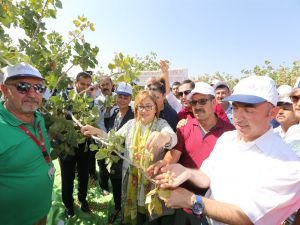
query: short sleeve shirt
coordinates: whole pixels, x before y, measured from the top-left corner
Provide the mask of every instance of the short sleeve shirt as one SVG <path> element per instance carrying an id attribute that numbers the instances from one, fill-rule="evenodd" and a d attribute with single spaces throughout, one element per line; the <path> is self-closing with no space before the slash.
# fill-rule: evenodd
<path id="1" fill-rule="evenodd" d="M 207 133 L 203 137 L 203 135 L 199 126 L 199 122 L 194 118 L 190 118 L 185 126 L 178 128 L 177 132 L 177 136 L 178 142 L 174 149 L 178 150 L 182 153 L 180 158 L 179 163 L 186 167 L 191 168 L 199 168 L 204 160 L 209 156 L 213 149 L 217 140 L 223 133 L 227 131 L 234 130 L 234 126 L 233 125 L 218 118 L 216 125 Z"/>
<path id="2" fill-rule="evenodd" d="M 39 140 L 39 136 L 37 127 L 40 126 L 48 154 L 50 154 L 50 143 L 48 139 L 44 121 L 40 114 L 36 111 L 34 128 L 28 124 L 25 124 L 19 120 L 12 114 L 6 110 L 1 101 L 0 106 L 0 210 L 1 224 L 13 224 L 32 225 L 40 219 L 48 214 L 51 206 L 52 198 L 52 193 L 53 179 L 50 179 L 48 173 L 50 166 L 46 161 L 40 149 L 33 140 L 22 131 L 18 126 L 22 124 Z"/>

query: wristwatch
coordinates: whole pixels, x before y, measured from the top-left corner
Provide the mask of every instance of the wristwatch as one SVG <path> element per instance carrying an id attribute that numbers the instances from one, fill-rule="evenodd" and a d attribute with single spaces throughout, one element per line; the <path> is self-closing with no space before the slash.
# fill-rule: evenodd
<path id="1" fill-rule="evenodd" d="M 203 214 L 204 210 L 204 206 L 201 196 L 197 195 L 196 194 L 196 198 L 192 206 L 192 211 L 194 215 L 199 216 Z"/>

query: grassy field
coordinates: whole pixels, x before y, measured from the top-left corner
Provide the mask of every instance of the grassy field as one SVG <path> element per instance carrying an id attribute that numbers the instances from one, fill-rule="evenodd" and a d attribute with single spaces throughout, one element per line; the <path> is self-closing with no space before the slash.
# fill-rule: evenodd
<path id="1" fill-rule="evenodd" d="M 53 205 L 48 215 L 47 225 L 70 225 L 74 224 L 79 225 L 90 225 L 95 224 L 97 225 L 108 224 L 108 217 L 110 213 L 114 210 L 112 195 L 104 196 L 101 193 L 98 183 L 90 179 L 89 185 L 88 194 L 88 202 L 90 203 L 91 213 L 86 213 L 82 212 L 76 198 L 77 194 L 77 180 L 75 181 L 75 185 L 73 194 L 75 201 L 75 205 L 74 210 L 76 215 L 68 220 L 64 215 L 64 206 L 61 200 L 61 182 L 60 169 L 59 165 L 58 160 L 55 160 L 54 163 L 56 170 L 53 192 Z M 114 224 L 120 224 L 119 218 Z"/>

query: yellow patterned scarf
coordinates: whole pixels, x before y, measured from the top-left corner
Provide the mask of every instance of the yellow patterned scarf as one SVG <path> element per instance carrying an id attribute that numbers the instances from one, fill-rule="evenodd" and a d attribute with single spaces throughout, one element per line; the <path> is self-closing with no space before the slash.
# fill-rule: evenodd
<path id="1" fill-rule="evenodd" d="M 146 210 L 144 204 L 145 204 L 144 200 L 146 195 L 150 190 L 151 183 L 144 177 L 142 171 L 131 165 L 128 180 L 126 198 L 126 204 L 124 210 L 124 224 L 136 224 L 137 211 L 138 212 L 145 214 Z M 145 149 L 145 145 L 152 130 L 153 124 L 155 124 L 157 120 L 155 117 L 151 124 L 147 128 L 146 130 L 142 135 L 141 122 L 136 122 L 131 151 L 132 151 L 131 159 L 134 164 L 138 165 L 146 170 L 152 163 L 153 159 L 153 155 L 149 149 Z M 142 206 L 137 203 L 142 202 Z"/>

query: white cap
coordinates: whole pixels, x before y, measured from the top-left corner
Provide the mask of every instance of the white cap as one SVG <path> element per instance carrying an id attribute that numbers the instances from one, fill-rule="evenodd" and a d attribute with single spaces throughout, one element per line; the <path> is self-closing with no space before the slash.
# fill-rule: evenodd
<path id="1" fill-rule="evenodd" d="M 216 89 L 220 86 L 225 86 L 229 89 L 230 89 L 228 84 L 224 81 L 219 81 L 213 85 L 214 89 Z"/>
<path id="2" fill-rule="evenodd" d="M 219 81 L 220 83 L 220 80 L 218 79 L 213 79 L 210 83 L 210 85 L 214 87 Z"/>
<path id="3" fill-rule="evenodd" d="M 223 101 L 231 101 L 244 103 L 257 104 L 265 101 L 269 102 L 275 106 L 277 105 L 278 95 L 275 82 L 270 77 L 266 76 L 258 76 L 254 75 L 256 76 L 250 76 L 239 81 L 237 85 L 234 88 L 234 90 L 231 96 L 226 97 Z"/>
<path id="4" fill-rule="evenodd" d="M 295 94 L 296 91 L 297 93 L 300 89 L 300 77 L 298 77 L 292 90 L 290 93 L 290 97 L 291 96 Z"/>
<path id="5" fill-rule="evenodd" d="M 124 82 L 120 82 L 119 84 L 118 82 L 118 86 L 116 92 L 117 94 L 127 96 L 131 96 L 132 94 L 132 88 L 130 84 Z"/>
<path id="6" fill-rule="evenodd" d="M 13 66 L 8 66 L 2 69 L 4 73 L 3 78 L 3 83 L 5 83 L 8 79 L 12 78 L 21 77 L 31 77 L 38 78 L 44 80 L 44 79 L 38 70 L 32 66 L 28 64 L 24 63 L 20 63 Z"/>
<path id="7" fill-rule="evenodd" d="M 288 85 L 282 85 L 278 87 L 277 90 L 279 96 L 278 99 L 278 103 L 280 102 L 284 103 L 288 103 L 292 104 L 292 102 L 289 96 L 290 96 L 291 90 L 292 92 L 292 87 Z"/>
<path id="8" fill-rule="evenodd" d="M 298 77 L 293 88 L 300 88 L 300 77 Z"/>
<path id="9" fill-rule="evenodd" d="M 202 94 L 215 96 L 215 91 L 213 87 L 207 83 L 203 82 L 197 82 L 196 84 L 195 82 L 195 87 L 187 97 L 188 100 L 190 100 L 194 94 Z"/>

